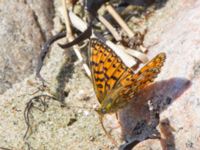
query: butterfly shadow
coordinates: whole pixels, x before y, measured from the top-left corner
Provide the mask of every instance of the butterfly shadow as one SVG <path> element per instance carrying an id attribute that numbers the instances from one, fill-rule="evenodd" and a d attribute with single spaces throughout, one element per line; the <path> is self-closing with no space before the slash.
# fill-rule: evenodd
<path id="1" fill-rule="evenodd" d="M 148 86 L 139 92 L 135 97 L 133 101 L 125 108 L 119 112 L 119 119 L 122 131 L 122 137 L 126 143 L 120 146 L 120 150 L 127 150 L 131 149 L 139 143 L 147 139 L 160 138 L 159 133 L 156 128 L 157 126 L 161 124 L 163 129 L 167 131 L 166 124 L 170 129 L 170 123 L 168 119 L 167 125 L 164 121 L 160 121 L 159 114 L 163 111 L 168 107 L 190 88 L 191 84 L 191 81 L 184 78 L 170 78 L 172 79 L 156 82 Z M 175 148 L 174 138 L 172 133 L 170 134 L 167 135 L 171 135 L 170 140 L 170 150 L 174 150 Z M 162 148 L 168 142 L 161 139 L 160 141 Z M 161 131 L 162 133 L 161 126 L 159 126 Z"/>

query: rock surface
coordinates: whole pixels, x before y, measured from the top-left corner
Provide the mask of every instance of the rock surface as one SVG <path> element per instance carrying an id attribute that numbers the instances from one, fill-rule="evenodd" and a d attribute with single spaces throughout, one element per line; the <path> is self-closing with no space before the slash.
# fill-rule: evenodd
<path id="1" fill-rule="evenodd" d="M 38 14 L 33 10 L 25 3 L 21 1 L 16 1 L 8 0 L 6 1 L 0 1 L 0 20 L 1 18 L 0 27 L 0 56 L 1 54 L 0 61 L 0 92 L 1 94 L 9 88 L 11 88 L 14 83 L 25 80 L 24 78 L 33 73 L 36 63 L 37 57 L 39 53 L 42 44 L 46 38 L 45 36 L 50 37 L 50 30 L 52 27 L 52 23 L 43 18 L 50 18 L 48 14 L 48 3 L 37 5 L 31 4 L 34 6 L 39 6 L 43 8 L 42 13 L 38 12 Z M 44 20 L 44 22 L 39 23 L 40 20 Z M 43 25 L 46 28 L 43 31 Z M 46 13 L 46 16 L 42 15 Z M 36 16 L 40 14 L 40 16 Z"/>
<path id="2" fill-rule="evenodd" d="M 149 86 L 139 93 L 136 99 L 137 101 L 132 103 L 120 112 L 119 118 L 123 136 L 131 135 L 131 132 L 138 121 L 149 117 L 149 110 L 146 103 L 150 99 L 156 104 L 160 112 L 160 118 L 163 122 L 160 129 L 162 132 L 162 141 L 156 140 L 147 140 L 137 145 L 133 150 L 161 150 L 164 146 L 171 150 L 178 149 L 185 150 L 198 150 L 200 146 L 200 119 L 199 115 L 200 105 L 199 91 L 200 85 L 200 50 L 199 38 L 200 32 L 200 23 L 199 18 L 200 0 L 195 0 L 192 1 L 168 0 L 162 8 L 156 10 L 153 16 L 148 20 L 148 32 L 144 42 L 149 49 L 148 57 L 151 58 L 161 52 L 165 52 L 167 56 L 165 64 L 155 83 Z M 110 141 L 105 135 L 99 123 L 98 116 L 93 110 L 94 105 L 98 104 L 90 81 L 79 63 L 70 62 L 70 58 L 74 57 L 74 53 L 63 56 L 63 51 L 56 45 L 54 45 L 46 64 L 42 70 L 42 74 L 49 84 L 50 90 L 60 92 L 65 94 L 66 107 L 61 107 L 59 102 L 47 99 L 48 109 L 43 113 L 37 109 L 33 109 L 30 116 L 32 129 L 32 134 L 24 140 L 23 137 L 26 130 L 26 126 L 23 114 L 26 104 L 32 97 L 41 93 L 33 94 L 39 85 L 35 80 L 34 75 L 23 74 L 22 82 L 15 84 L 0 97 L 0 147 L 11 149 L 27 149 L 28 147 L 32 149 L 81 149 L 85 150 L 92 149 L 115 149 Z M 22 41 L 24 46 L 33 46 L 27 54 L 22 56 L 27 60 L 34 61 L 37 52 L 32 50 L 39 50 L 39 43 L 42 39 L 39 29 L 28 29 L 32 32 L 23 32 L 28 34 L 26 39 L 32 42 L 24 42 L 19 30 L 25 30 L 27 26 L 23 25 L 15 26 L 14 20 L 18 22 L 17 16 L 13 17 L 9 15 L 7 10 L 20 9 L 26 12 L 23 16 L 32 16 L 32 13 L 25 4 L 15 2 L 19 5 L 8 5 L 5 1 L 0 2 L 1 13 L 8 13 L 2 19 L 0 34 L 1 41 L 5 41 L 5 38 L 13 39 L 14 43 L 7 45 L 1 45 L 1 54 L 6 53 L 6 50 L 19 46 Z M 13 67 L 23 68 L 27 72 L 27 68 L 33 68 L 31 64 L 21 63 L 21 57 L 17 55 L 15 61 L 20 61 L 19 67 L 16 62 Z M 108 115 L 107 122 L 118 130 L 116 120 L 113 120 L 114 117 Z M 28 17 L 29 21 L 24 22 L 36 26 L 33 19 Z M 11 17 L 13 22 L 6 24 L 7 18 Z M 18 79 L 13 72 L 10 77 Z M 43 108 L 42 105 L 35 102 L 39 108 Z M 6 60 L 2 58 L 1 63 L 5 64 Z M 174 129 L 165 128 L 167 124 Z M 109 123 L 115 121 L 114 125 Z M 7 62 L 12 60 L 8 58 Z M 115 138 L 120 137 L 118 134 Z"/>

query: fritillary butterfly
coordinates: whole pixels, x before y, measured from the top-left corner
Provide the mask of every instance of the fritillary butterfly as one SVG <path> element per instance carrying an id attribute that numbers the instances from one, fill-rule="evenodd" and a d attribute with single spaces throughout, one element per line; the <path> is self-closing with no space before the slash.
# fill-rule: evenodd
<path id="1" fill-rule="evenodd" d="M 90 67 L 92 76 L 92 80 L 95 92 L 98 100 L 100 104 L 100 106 L 96 111 L 100 114 L 101 124 L 102 122 L 102 117 L 104 114 L 117 112 L 121 108 L 125 107 L 133 98 L 137 92 L 138 92 L 149 84 L 154 81 L 154 80 L 160 72 L 161 68 L 163 65 L 166 58 L 165 53 L 160 53 L 149 62 L 135 74 L 134 74 L 132 69 L 127 67 L 111 48 L 104 44 L 100 41 L 96 39 L 91 39 L 90 44 Z M 105 128 L 102 123 L 104 131 L 106 132 Z"/>

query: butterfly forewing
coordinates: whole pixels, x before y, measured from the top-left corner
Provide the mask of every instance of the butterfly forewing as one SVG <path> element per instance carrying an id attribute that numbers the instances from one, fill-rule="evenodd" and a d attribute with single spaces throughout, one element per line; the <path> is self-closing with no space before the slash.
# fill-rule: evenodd
<path id="1" fill-rule="evenodd" d="M 115 85 L 121 76 L 125 73 L 128 68 L 124 65 L 121 59 L 107 46 L 100 41 L 96 39 L 91 39 L 90 44 L 90 66 L 92 74 L 92 77 L 93 83 L 97 97 L 101 104 L 107 93 L 112 90 Z"/>

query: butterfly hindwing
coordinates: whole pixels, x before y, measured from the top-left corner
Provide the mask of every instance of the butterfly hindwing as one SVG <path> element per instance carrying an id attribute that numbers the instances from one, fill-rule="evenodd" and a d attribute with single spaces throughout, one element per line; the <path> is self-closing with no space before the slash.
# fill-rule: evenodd
<path id="1" fill-rule="evenodd" d="M 143 67 L 135 74 L 132 74 L 129 80 L 131 82 L 127 82 L 127 78 L 123 78 L 120 82 L 122 86 L 123 84 L 124 90 L 123 88 L 120 94 L 121 96 L 131 100 L 134 97 L 135 93 L 139 92 L 142 89 L 147 86 L 154 81 L 154 80 L 160 72 L 161 68 L 163 65 L 166 58 L 165 53 L 160 53 L 155 57 L 148 63 Z M 124 83 L 126 80 L 126 84 Z"/>

